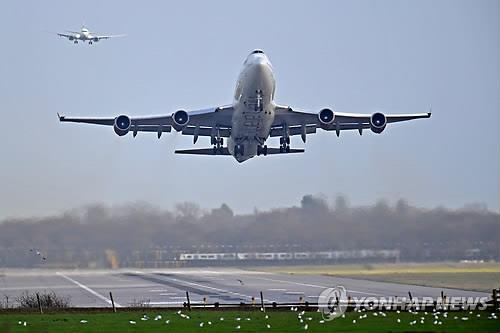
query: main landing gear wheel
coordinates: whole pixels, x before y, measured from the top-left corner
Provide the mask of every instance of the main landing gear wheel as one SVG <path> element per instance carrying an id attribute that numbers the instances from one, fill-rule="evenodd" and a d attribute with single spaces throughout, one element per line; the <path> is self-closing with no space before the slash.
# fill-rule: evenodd
<path id="1" fill-rule="evenodd" d="M 218 138 L 212 137 L 211 139 L 211 143 L 213 146 L 213 151 L 215 155 L 224 153 L 223 152 L 223 145 L 224 141 L 223 138 Z"/>
<path id="2" fill-rule="evenodd" d="M 280 148 L 280 152 L 283 153 L 289 153 L 290 151 L 290 146 L 288 145 L 284 146 L 281 146 Z"/>
<path id="3" fill-rule="evenodd" d="M 267 145 L 263 145 L 265 146 L 257 146 L 257 156 L 263 155 L 266 156 L 267 154 Z"/>
<path id="4" fill-rule="evenodd" d="M 287 145 L 291 144 L 290 143 L 290 137 L 281 137 L 280 140 L 280 144 L 284 146 Z"/>
<path id="5" fill-rule="evenodd" d="M 290 137 L 281 137 L 280 140 L 280 152 L 283 153 L 289 153 L 290 151 Z"/>
<path id="6" fill-rule="evenodd" d="M 223 146 L 224 141 L 223 138 L 219 138 L 217 139 L 216 137 L 212 137 L 211 140 L 211 144 L 214 145 L 218 145 Z"/>

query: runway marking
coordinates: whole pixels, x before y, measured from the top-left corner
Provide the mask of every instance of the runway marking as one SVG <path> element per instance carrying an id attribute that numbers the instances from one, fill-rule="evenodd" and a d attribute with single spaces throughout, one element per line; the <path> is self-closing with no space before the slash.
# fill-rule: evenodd
<path id="1" fill-rule="evenodd" d="M 234 295 L 251 299 L 253 297 L 248 295 L 247 295 L 218 288 L 208 286 L 197 283 L 181 280 L 175 278 L 163 276 L 161 277 L 168 280 L 171 280 L 184 284 L 196 286 L 216 291 L 222 293 L 230 294 Z M 269 302 L 269 300 L 265 299 L 263 300 Z"/>
<path id="2" fill-rule="evenodd" d="M 166 292 L 169 290 L 165 289 L 153 289 L 149 290 L 149 292 Z"/>
<path id="3" fill-rule="evenodd" d="M 260 277 L 256 277 L 254 276 L 253 278 L 264 280 L 272 281 L 273 282 L 286 283 L 304 286 L 316 288 L 321 288 L 323 289 L 330 288 L 329 286 L 325 286 L 312 284 L 309 284 L 297 282 L 285 280 L 276 279 Z M 346 291 L 350 292 L 368 295 L 379 296 L 385 296 L 383 295 L 374 293 L 370 293 L 353 290 L 349 289 Z"/>
<path id="4" fill-rule="evenodd" d="M 288 289 L 277 288 L 271 288 L 266 290 L 271 291 L 282 291 L 284 292 Z"/>
<path id="5" fill-rule="evenodd" d="M 102 295 L 88 287 L 77 281 L 59 272 L 55 273 L 61 277 L 73 283 L 105 302 L 111 305 L 112 304 L 111 300 Z M 116 302 L 115 301 L 115 306 L 118 307 L 122 307 L 121 305 Z"/>
<path id="6" fill-rule="evenodd" d="M 158 295 L 163 296 L 174 296 L 178 294 L 176 293 L 161 293 Z"/>
<path id="7" fill-rule="evenodd" d="M 181 304 L 184 302 L 176 301 L 158 301 L 154 302 L 150 302 L 147 304 L 152 305 L 176 305 Z M 191 301 L 191 305 L 198 305 L 203 303 L 199 302 Z M 208 305 L 207 307 L 209 307 Z"/>
<path id="8" fill-rule="evenodd" d="M 294 291 L 288 291 L 290 292 L 285 292 L 285 294 L 296 295 L 301 295 L 305 294 L 304 292 Z"/>

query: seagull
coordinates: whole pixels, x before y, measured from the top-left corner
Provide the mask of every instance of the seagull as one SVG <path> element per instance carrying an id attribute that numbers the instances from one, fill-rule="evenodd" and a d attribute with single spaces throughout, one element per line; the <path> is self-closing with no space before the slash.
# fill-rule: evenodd
<path id="1" fill-rule="evenodd" d="M 239 281 L 241 285 L 244 285 L 244 283 L 241 279 L 237 279 L 237 281 Z"/>

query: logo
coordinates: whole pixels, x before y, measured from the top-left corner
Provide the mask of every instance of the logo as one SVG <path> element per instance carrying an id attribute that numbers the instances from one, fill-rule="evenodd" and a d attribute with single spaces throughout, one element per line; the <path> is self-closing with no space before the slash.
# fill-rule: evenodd
<path id="1" fill-rule="evenodd" d="M 319 295 L 318 302 L 318 307 L 325 321 L 330 321 L 334 319 L 343 315 L 347 309 L 348 303 L 347 290 L 342 286 L 338 286 L 331 288 L 326 289 Z"/>

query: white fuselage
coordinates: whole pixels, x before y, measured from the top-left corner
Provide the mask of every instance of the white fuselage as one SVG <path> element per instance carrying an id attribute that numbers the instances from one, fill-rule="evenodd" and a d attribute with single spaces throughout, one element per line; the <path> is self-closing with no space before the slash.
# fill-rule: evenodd
<path id="1" fill-rule="evenodd" d="M 275 88 L 275 81 L 271 64 L 265 54 L 260 52 L 250 54 L 246 60 L 237 82 L 234 99 L 234 111 L 232 119 L 232 125 L 231 134 L 228 139 L 227 146 L 230 153 L 235 157 L 237 161 L 242 162 L 257 155 L 258 146 L 262 146 L 270 134 L 271 126 L 274 120 L 275 110 L 274 98 Z M 235 146 L 240 145 L 237 150 L 235 155 Z"/>
<path id="2" fill-rule="evenodd" d="M 92 40 L 94 37 L 87 29 L 83 28 L 80 33 L 74 35 L 74 38 L 81 41 L 92 41 Z"/>

